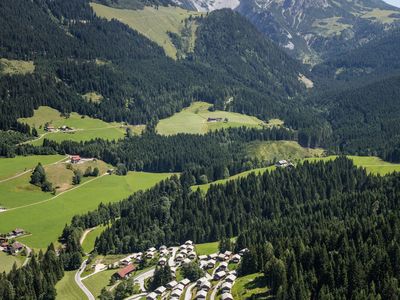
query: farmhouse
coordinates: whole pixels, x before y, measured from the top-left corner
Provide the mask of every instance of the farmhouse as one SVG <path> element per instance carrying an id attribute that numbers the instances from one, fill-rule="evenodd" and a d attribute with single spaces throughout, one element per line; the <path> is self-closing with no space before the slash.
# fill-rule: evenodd
<path id="1" fill-rule="evenodd" d="M 127 266 L 117 272 L 117 276 L 122 279 L 129 277 L 130 274 L 134 271 L 135 271 L 135 266 L 131 264 Z"/>
<path id="2" fill-rule="evenodd" d="M 215 118 L 209 117 L 207 120 L 207 122 L 213 123 L 218 122 L 222 122 L 223 120 L 223 118 Z"/>
<path id="3" fill-rule="evenodd" d="M 24 247 L 22 244 L 16 241 L 12 245 L 8 247 L 10 253 L 12 254 L 16 254 L 20 252 Z"/>
<path id="4" fill-rule="evenodd" d="M 276 167 L 285 168 L 290 168 L 295 166 L 290 162 L 286 160 L 279 160 L 275 165 Z"/>
<path id="5" fill-rule="evenodd" d="M 12 233 L 14 236 L 19 236 L 25 234 L 25 230 L 20 228 L 17 228 L 13 230 Z"/>
<path id="6" fill-rule="evenodd" d="M 78 155 L 72 155 L 70 159 L 70 162 L 74 164 L 75 163 L 79 163 L 81 161 L 81 157 Z"/>
<path id="7" fill-rule="evenodd" d="M 56 130 L 57 129 L 53 126 L 49 124 L 46 124 L 45 127 L 45 131 L 50 132 L 55 132 Z"/>

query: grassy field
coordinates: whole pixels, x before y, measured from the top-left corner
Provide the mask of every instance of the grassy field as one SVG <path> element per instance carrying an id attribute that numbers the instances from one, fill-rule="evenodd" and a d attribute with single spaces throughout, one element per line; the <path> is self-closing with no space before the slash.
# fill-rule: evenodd
<path id="1" fill-rule="evenodd" d="M 361 16 L 363 18 L 371 20 L 382 23 L 390 24 L 394 22 L 399 20 L 399 17 L 393 17 L 394 15 L 398 15 L 398 12 L 393 10 L 374 9 L 370 11 Z"/>
<path id="2" fill-rule="evenodd" d="M 34 113 L 33 117 L 27 118 L 21 118 L 17 120 L 21 123 L 25 123 L 32 127 L 36 128 L 39 134 L 41 134 L 41 138 L 28 142 L 34 145 L 42 145 L 43 137 L 60 142 L 64 140 L 85 141 L 96 138 L 100 138 L 110 140 L 114 140 L 123 138 L 126 132 L 126 126 L 120 123 L 108 123 L 98 119 L 91 118 L 87 116 L 83 116 L 72 112 L 68 118 L 62 116 L 58 110 L 45 106 L 40 106 Z M 45 132 L 45 123 L 49 123 L 56 128 L 60 127 L 65 125 L 74 129 L 72 132 Z M 134 132 L 139 130 L 141 132 L 138 126 L 131 126 Z"/>
<path id="3" fill-rule="evenodd" d="M 216 111 L 212 112 L 208 110 L 212 105 L 205 102 L 194 102 L 190 107 L 186 108 L 170 117 L 160 121 L 156 129 L 159 134 L 166 135 L 171 135 L 181 133 L 204 134 L 211 130 L 215 130 L 223 128 L 244 126 L 253 127 L 260 127 L 266 123 L 254 117 L 237 113 L 222 111 Z M 227 118 L 229 122 L 207 122 L 207 118 Z"/>
<path id="4" fill-rule="evenodd" d="M 363 167 L 370 173 L 374 174 L 385 175 L 394 172 L 400 172 L 400 164 L 395 164 L 384 161 L 377 157 L 350 156 L 348 158 L 352 159 L 355 165 L 359 167 Z M 192 190 L 197 190 L 199 187 L 202 191 L 206 192 L 212 184 L 226 184 L 230 180 L 232 180 L 245 177 L 252 173 L 261 174 L 267 171 L 272 171 L 276 169 L 275 165 L 270 167 L 264 168 L 255 169 L 243 172 L 230 177 L 226 179 L 219 180 L 202 185 L 198 185 L 192 186 Z M 316 161 L 328 161 L 337 158 L 337 156 L 328 156 L 326 157 L 317 157 L 305 158 L 305 160 L 313 162 Z"/>
<path id="5" fill-rule="evenodd" d="M 51 196 L 45 194 L 47 198 L 43 201 L 39 203 L 32 203 L 32 205 L 9 210 L 1 213 L 0 224 L 0 232 L 8 232 L 16 227 L 20 227 L 33 234 L 20 239 L 25 243 L 33 248 L 45 248 L 51 242 L 56 241 L 66 223 L 69 223 L 72 217 L 77 214 L 81 214 L 95 209 L 101 202 L 105 203 L 118 201 L 141 189 L 146 189 L 151 187 L 158 182 L 170 176 L 172 174 L 161 174 L 137 172 L 129 172 L 127 176 L 105 176 L 96 178 L 92 181 L 70 190 L 54 199 L 48 200 Z M 30 198 L 34 193 L 29 193 Z"/>
<path id="6" fill-rule="evenodd" d="M 13 60 L 9 60 L 1 57 L 0 62 L 0 74 L 7 75 L 21 75 L 30 74 L 34 72 L 35 68 L 34 62 L 33 61 Z"/>
<path id="7" fill-rule="evenodd" d="M 24 263 L 25 257 L 19 256 L 15 256 L 9 255 L 1 251 L 0 254 L 0 273 L 4 272 L 8 273 L 12 268 L 14 264 L 15 262 L 18 268 L 20 266 Z"/>
<path id="8" fill-rule="evenodd" d="M 293 161 L 301 160 L 305 158 L 312 157 L 321 157 L 324 153 L 324 149 L 315 149 L 305 148 L 301 146 L 295 141 L 256 141 L 248 144 L 247 148 L 247 152 L 250 157 L 255 158 L 273 163 L 277 162 L 278 160 L 285 159 Z"/>
<path id="9" fill-rule="evenodd" d="M 57 294 L 56 299 L 59 300 L 77 300 L 86 299 L 86 297 L 82 290 L 76 285 L 74 278 L 76 271 L 65 271 L 64 276 L 56 285 Z"/>
<path id="10" fill-rule="evenodd" d="M 249 299 L 250 297 L 254 297 L 257 299 L 265 299 L 269 298 L 268 295 L 268 288 L 265 283 L 263 273 L 255 273 L 243 277 L 239 277 L 235 282 L 232 288 L 232 295 L 234 299 L 241 300 Z"/>
<path id="11" fill-rule="evenodd" d="M 85 100 L 89 102 L 98 103 L 99 103 L 103 100 L 103 96 L 100 94 L 96 92 L 89 92 L 83 95 L 82 95 Z"/>
<path id="12" fill-rule="evenodd" d="M 197 255 L 207 255 L 211 254 L 216 253 L 218 252 L 219 242 L 210 242 L 212 243 L 197 244 L 196 243 L 195 248 Z"/>
<path id="13" fill-rule="evenodd" d="M 258 175 L 266 172 L 267 171 L 272 171 L 276 169 L 276 167 L 274 166 L 270 166 L 270 167 L 254 169 L 237 174 L 230 177 L 226 179 L 223 179 L 208 183 L 209 184 L 197 185 L 191 187 L 194 191 L 200 188 L 203 192 L 207 192 L 211 185 L 214 184 L 226 184 L 228 181 L 237 179 L 247 177 L 249 174 L 254 173 Z"/>
<path id="14" fill-rule="evenodd" d="M 352 159 L 356 166 L 365 168 L 368 172 L 374 174 L 385 175 L 394 172 L 400 172 L 400 164 L 395 164 L 383 161 L 383 160 L 377 157 L 361 156 L 348 156 L 348 158 Z M 319 160 L 328 161 L 337 158 L 337 156 L 328 156 L 321 158 L 310 158 L 306 160 L 311 161 L 321 161 Z"/>
<path id="15" fill-rule="evenodd" d="M 164 48 L 166 54 L 175 59 L 177 56 L 177 51 L 168 34 L 170 32 L 180 35 L 182 30 L 184 27 L 184 21 L 193 15 L 193 17 L 202 15 L 204 13 L 186 10 L 176 7 L 167 7 L 161 6 L 157 8 L 151 7 L 146 7 L 142 10 L 134 10 L 113 8 L 95 3 L 90 4 L 98 16 L 103 17 L 109 20 L 114 18 L 134 29 Z M 193 46 L 195 38 L 195 34 L 192 34 L 190 42 Z M 192 30 L 193 33 L 196 26 L 194 23 Z"/>
<path id="16" fill-rule="evenodd" d="M 101 272 L 100 272 L 84 280 L 83 281 L 84 284 L 90 291 L 94 296 L 97 300 L 97 298 L 100 294 L 103 287 L 108 287 L 111 276 L 118 270 L 106 270 Z"/>
<path id="17" fill-rule="evenodd" d="M 47 165 L 59 161 L 66 157 L 61 155 L 37 155 L 35 156 L 18 156 L 14 158 L 0 158 L 0 181 L 14 176 L 23 172 L 30 169 L 34 168 L 39 162 L 43 165 Z"/>
<path id="18" fill-rule="evenodd" d="M 40 188 L 29 183 L 32 171 L 27 172 L 27 173 L 13 179 L 0 183 L 0 193 L 5 196 L 0 198 L 0 206 L 10 209 L 40 202 L 53 197 L 51 193 L 43 193 Z M 45 166 L 45 169 L 47 178 L 53 185 L 56 190 L 56 194 L 58 194 L 74 187 L 72 183 L 73 170 L 67 169 L 67 163 L 58 163 Z M 70 168 L 81 170 L 83 174 L 87 167 L 91 166 L 92 168 L 97 167 L 100 169 L 100 174 L 104 174 L 108 168 L 107 164 L 101 161 L 89 161 L 81 164 L 74 165 Z M 93 179 L 93 177 L 82 178 L 82 183 Z"/>
<path id="19" fill-rule="evenodd" d="M 98 226 L 87 234 L 82 244 L 83 249 L 85 253 L 90 253 L 94 248 L 95 241 L 97 237 L 98 236 L 105 230 L 106 226 Z"/>
<path id="20" fill-rule="evenodd" d="M 352 27 L 352 25 L 340 22 L 341 17 L 330 17 L 332 18 L 319 19 L 315 21 L 314 20 L 313 26 L 320 34 L 326 37 L 338 35 L 344 30 Z"/>

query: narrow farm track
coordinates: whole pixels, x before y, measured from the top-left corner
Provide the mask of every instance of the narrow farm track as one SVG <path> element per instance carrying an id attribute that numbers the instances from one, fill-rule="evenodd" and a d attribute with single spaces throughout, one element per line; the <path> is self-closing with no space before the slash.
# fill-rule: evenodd
<path id="1" fill-rule="evenodd" d="M 0 184 L 14 179 L 19 177 L 25 174 L 33 171 L 33 169 L 29 169 L 25 171 L 21 173 L 20 173 L 8 178 L 1 180 L 0 179 Z M 68 156 L 65 157 L 60 160 L 50 164 L 44 165 L 45 166 L 43 167 L 48 166 L 60 163 L 61 162 L 68 158 Z"/>
<path id="2" fill-rule="evenodd" d="M 55 196 L 45 200 L 30 204 L 17 207 L 8 209 L 5 211 L 12 211 L 24 208 L 42 204 L 53 200 L 67 193 L 77 189 L 87 184 L 99 179 L 104 176 L 108 175 L 108 173 L 105 173 L 93 179 L 89 180 L 70 189 L 60 193 Z"/>

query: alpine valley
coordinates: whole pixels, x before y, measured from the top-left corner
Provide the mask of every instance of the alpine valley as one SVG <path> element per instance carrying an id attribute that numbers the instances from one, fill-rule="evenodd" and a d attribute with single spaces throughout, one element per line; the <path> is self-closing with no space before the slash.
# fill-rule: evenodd
<path id="1" fill-rule="evenodd" d="M 0 300 L 156 299 L 189 300 L 300 299 L 399 299 L 400 292 L 400 9 L 378 0 L 1 0 L 0 5 Z"/>

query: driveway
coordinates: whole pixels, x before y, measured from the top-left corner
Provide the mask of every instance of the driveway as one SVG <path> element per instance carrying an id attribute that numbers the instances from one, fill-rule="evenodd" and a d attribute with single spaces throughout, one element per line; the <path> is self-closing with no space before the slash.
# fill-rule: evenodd
<path id="1" fill-rule="evenodd" d="M 81 275 L 85 269 L 86 268 L 87 260 L 85 260 L 78 271 L 75 275 L 75 281 L 76 283 L 79 287 L 85 294 L 89 300 L 95 300 L 95 298 L 92 294 L 81 281 Z"/>

